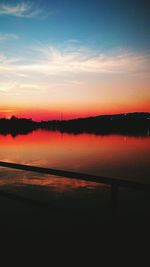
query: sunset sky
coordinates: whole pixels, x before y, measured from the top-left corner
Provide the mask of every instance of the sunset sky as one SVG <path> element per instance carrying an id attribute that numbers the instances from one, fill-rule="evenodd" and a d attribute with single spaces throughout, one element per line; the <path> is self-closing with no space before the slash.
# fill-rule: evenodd
<path id="1" fill-rule="evenodd" d="M 150 111 L 150 1 L 133 0 L 40 0 L 24 1 L 0 0 L 0 117 L 5 117 L 9 118 L 13 115 L 20 117 L 28 117 L 37 120 L 60 119 L 62 113 L 64 119 L 91 116 L 103 114 L 140 111 Z"/>

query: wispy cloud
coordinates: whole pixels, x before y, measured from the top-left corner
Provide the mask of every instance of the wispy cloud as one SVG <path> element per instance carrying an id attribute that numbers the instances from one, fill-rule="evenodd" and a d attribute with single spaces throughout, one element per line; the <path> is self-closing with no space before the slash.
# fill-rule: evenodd
<path id="1" fill-rule="evenodd" d="M 27 3 L 23 2 L 14 5 L 6 4 L 4 3 L 0 4 L 0 15 L 6 15 L 18 17 L 27 18 L 32 18 L 40 16 L 43 18 L 44 17 L 46 17 L 52 13 L 48 12 L 50 13 L 46 13 L 41 9 L 36 9 L 34 5 Z"/>
<path id="2" fill-rule="evenodd" d="M 20 70 L 35 72 L 39 72 L 46 75 L 58 75 L 74 73 L 75 74 L 81 73 L 94 74 L 121 74 L 123 73 L 132 75 L 138 73 L 146 73 L 150 66 L 150 55 L 131 53 L 133 52 L 124 52 L 120 51 L 115 53 L 107 53 L 103 54 L 98 52 L 96 54 L 86 48 L 85 49 L 81 48 L 72 51 L 65 49 L 65 51 L 60 50 L 53 47 L 47 47 L 45 48 L 39 48 L 37 49 L 39 53 L 37 56 L 37 59 L 29 64 L 19 66 Z"/>
<path id="3" fill-rule="evenodd" d="M 66 106 L 68 102 L 72 110 L 76 105 L 80 107 L 84 102 L 86 107 L 92 99 L 94 106 L 98 103 L 102 106 L 106 103 L 117 103 L 117 101 L 126 101 L 128 96 L 128 101 L 134 98 L 134 101 L 149 101 L 149 86 L 150 54 L 139 53 L 128 51 L 107 51 L 103 53 L 100 51 L 93 51 L 87 48 L 81 47 L 72 50 L 65 48 L 58 48 L 50 46 L 39 46 L 30 51 L 31 47 L 27 47 L 24 58 L 20 58 L 12 52 L 12 56 L 4 54 L 0 54 L 0 101 L 3 103 L 13 103 L 18 106 L 25 102 L 27 106 L 36 106 L 36 105 L 49 107 L 51 102 L 51 108 L 54 109 L 60 105 Z M 123 97 L 126 93 L 127 97 Z"/>
<path id="4" fill-rule="evenodd" d="M 0 82 L 0 92 L 1 96 L 7 95 L 11 96 L 18 95 L 26 93 L 29 95 L 33 95 L 31 94 L 35 93 L 37 94 L 42 92 L 42 87 L 41 87 L 37 84 L 32 83 L 28 82 L 24 83 L 23 81 L 17 81 L 11 82 L 3 81 L 5 82 Z"/>
<path id="5" fill-rule="evenodd" d="M 9 33 L 1 33 L 0 31 L 0 42 L 12 40 L 16 40 L 19 39 L 19 36 L 15 34 Z"/>
<path id="6" fill-rule="evenodd" d="M 2 52 L 2 54 L 0 54 L 0 69 L 3 65 L 3 67 L 15 66 L 17 62 L 19 62 L 21 59 L 17 57 L 9 57 L 5 56 Z"/>
<path id="7" fill-rule="evenodd" d="M 34 50 L 34 57 L 29 59 L 23 60 L 16 57 L 10 58 L 0 54 L 0 73 L 12 73 L 12 74 L 25 77 L 29 75 L 33 77 L 38 74 L 46 76 L 50 76 L 55 75 L 55 76 L 70 75 L 70 74 L 77 75 L 87 74 L 88 75 L 96 75 L 104 74 L 119 75 L 123 74 L 128 75 L 148 75 L 148 71 L 150 68 L 150 54 L 139 54 L 131 52 L 121 51 L 113 53 L 107 53 L 103 54 L 98 52 L 96 54 L 86 48 L 85 49 L 81 48 L 74 51 L 67 50 L 63 51 L 50 46 L 50 47 L 39 47 Z"/>

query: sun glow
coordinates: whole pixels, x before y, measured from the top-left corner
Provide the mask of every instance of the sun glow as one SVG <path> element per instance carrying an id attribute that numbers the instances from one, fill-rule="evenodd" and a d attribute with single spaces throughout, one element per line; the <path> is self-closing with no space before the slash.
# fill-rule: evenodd
<path id="1" fill-rule="evenodd" d="M 53 13 L 46 0 L 45 5 L 49 7 L 46 10 L 43 4 L 39 10 L 34 0 L 32 4 L 23 2 L 18 0 L 17 4 L 7 3 L 0 4 L 0 20 L 2 20 L 2 29 L 0 33 L 0 117 L 5 117 L 9 118 L 13 115 L 20 117 L 30 117 L 36 120 L 59 119 L 62 112 L 65 119 L 71 118 L 91 116 L 103 114 L 140 111 L 150 111 L 150 56 L 149 49 L 145 49 L 141 44 L 141 49 L 138 49 L 135 44 L 132 46 L 130 42 L 131 36 L 126 38 L 129 43 L 126 47 L 116 37 L 116 44 L 111 47 L 107 45 L 114 41 L 110 34 L 104 38 L 100 38 L 102 32 L 108 33 L 106 23 L 102 24 L 98 18 L 104 19 L 103 14 L 94 14 L 100 23 L 90 32 L 90 28 L 94 21 L 89 17 L 85 26 L 84 22 L 84 14 L 76 20 L 76 25 L 83 30 L 77 36 L 69 37 L 75 34 L 73 29 L 69 30 L 70 20 L 67 12 L 63 23 L 54 23 L 56 17 L 59 22 L 59 18 L 58 14 L 53 17 Z M 63 41 L 59 28 L 61 24 L 63 25 Z M 87 30 L 88 34 L 85 39 L 86 31 L 81 28 L 84 26 Z M 92 43 L 91 41 L 94 30 L 95 36 Z M 10 21 L 7 17 L 11 17 L 12 25 L 10 25 Z M 9 32 L 5 31 L 7 27 L 11 30 Z M 49 24 L 53 30 L 49 31 Z M 15 24 L 17 19 L 20 24 Z M 102 27 L 100 32 L 98 25 Z M 112 15 L 112 26 L 114 22 Z M 70 5 L 70 11 L 73 11 Z M 124 20 L 122 26 L 124 28 Z M 138 42 L 142 41 L 142 37 Z M 38 26 L 40 30 L 37 31 Z M 101 12 L 100 8 L 97 9 Z M 132 24 L 132 18 L 130 22 Z"/>

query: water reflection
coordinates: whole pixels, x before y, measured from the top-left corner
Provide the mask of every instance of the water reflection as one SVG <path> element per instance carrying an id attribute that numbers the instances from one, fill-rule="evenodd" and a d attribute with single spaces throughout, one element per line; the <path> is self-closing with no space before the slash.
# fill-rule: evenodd
<path id="1" fill-rule="evenodd" d="M 4 136 L 0 136 L 0 160 L 3 161 L 15 162 L 25 164 L 55 168 L 80 172 L 95 174 L 118 178 L 137 180 L 145 182 L 149 182 L 150 172 L 149 164 L 150 162 L 150 137 L 134 137 L 114 135 L 100 136 L 92 134 L 82 134 L 76 135 L 51 131 L 38 130 L 26 135 L 19 135 L 14 138 L 10 135 Z M 30 179 L 31 184 L 33 181 L 40 184 L 53 183 L 54 186 L 60 182 L 60 178 L 47 179 L 48 175 L 44 181 L 44 176 L 32 174 L 32 179 Z M 61 179 L 61 183 L 67 187 L 74 187 L 80 182 L 71 181 L 68 179 Z M 83 186 L 90 186 L 84 182 L 83 181 Z M 25 175 L 23 183 L 28 179 Z M 13 183 L 13 177 L 10 183 Z M 2 182 L 2 174 L 1 176 L 1 184 Z"/>
<path id="2" fill-rule="evenodd" d="M 88 189 L 103 188 L 107 188 L 108 186 L 101 184 L 97 184 L 97 183 L 80 180 L 59 177 L 51 175 L 34 173 L 35 172 L 29 172 L 23 171 L 4 168 L 0 167 L 0 188 L 9 189 L 13 189 L 21 187 L 33 187 L 31 186 L 37 187 L 41 187 L 42 190 L 43 186 L 52 191 L 62 193 L 66 191 L 70 191 L 77 190 L 84 188 Z"/>

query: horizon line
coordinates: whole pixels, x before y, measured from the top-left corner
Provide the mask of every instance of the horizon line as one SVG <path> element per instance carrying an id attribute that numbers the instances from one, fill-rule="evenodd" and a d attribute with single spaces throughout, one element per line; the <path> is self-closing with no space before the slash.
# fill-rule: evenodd
<path id="1" fill-rule="evenodd" d="M 59 119 L 53 119 L 43 120 L 37 121 L 39 120 L 33 120 L 33 118 L 22 117 L 18 117 L 14 115 L 13 115 L 9 118 L 4 117 L 0 117 L 0 121 L 2 119 L 11 120 L 13 117 L 17 119 L 21 119 L 32 120 L 34 122 L 40 122 L 55 121 L 69 121 L 76 120 L 80 119 L 93 118 L 104 116 L 107 116 L 105 117 L 110 116 L 122 115 L 135 114 L 150 114 L 150 112 L 140 111 L 136 112 L 136 111 L 132 112 L 128 112 L 118 113 L 109 114 L 111 113 L 107 114 L 100 114 L 92 116 L 91 114 L 91 116 L 81 117 L 76 117 L 69 119 L 61 119 L 64 117 L 62 117 Z"/>

